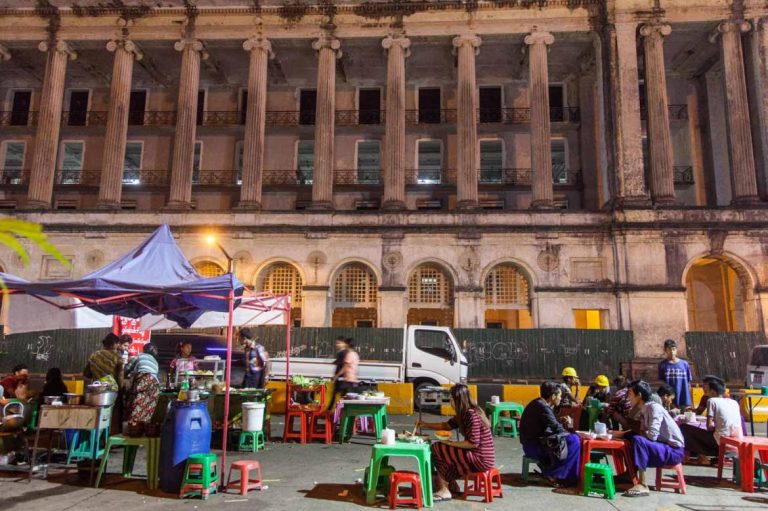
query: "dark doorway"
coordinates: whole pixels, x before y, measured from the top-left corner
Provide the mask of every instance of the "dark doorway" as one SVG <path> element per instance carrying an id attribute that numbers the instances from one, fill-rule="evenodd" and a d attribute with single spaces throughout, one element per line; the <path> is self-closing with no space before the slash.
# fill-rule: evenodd
<path id="1" fill-rule="evenodd" d="M 205 108 L 205 90 L 199 90 L 197 98 L 197 105 L 196 124 L 200 126 L 204 124 Z"/>
<path id="2" fill-rule="evenodd" d="M 550 122 L 563 122 L 565 119 L 564 98 L 564 87 L 561 85 L 549 85 L 549 92 Z"/>
<path id="3" fill-rule="evenodd" d="M 381 120 L 381 90 L 378 88 L 370 88 L 368 89 L 359 89 L 358 108 L 359 106 L 359 124 L 380 124 Z"/>
<path id="4" fill-rule="evenodd" d="M 89 98 L 89 91 L 71 91 L 68 118 L 68 126 L 86 126 Z"/>
<path id="5" fill-rule="evenodd" d="M 248 90 L 242 90 L 240 96 L 239 121 L 240 124 L 243 125 L 246 123 L 247 112 L 248 100 Z"/>
<path id="6" fill-rule="evenodd" d="M 304 125 L 315 125 L 315 120 L 317 101 L 317 91 L 314 89 L 302 89 L 300 92 L 299 117 L 299 124 Z"/>
<path id="7" fill-rule="evenodd" d="M 29 122 L 29 114 L 31 106 L 31 91 L 14 91 L 13 96 L 12 108 L 10 124 L 14 126 L 26 126 Z"/>
<path id="8" fill-rule="evenodd" d="M 420 88 L 419 91 L 418 101 L 419 113 L 419 123 L 430 123 L 439 124 L 441 120 L 441 96 L 439 88 Z"/>
<path id="9" fill-rule="evenodd" d="M 147 93 L 145 90 L 134 90 L 130 92 L 129 109 L 129 125 L 143 125 L 145 116 Z"/>
<path id="10" fill-rule="evenodd" d="M 481 123 L 499 123 L 502 119 L 502 106 L 501 87 L 481 87 L 479 90 L 479 96 L 480 114 L 479 119 Z"/>

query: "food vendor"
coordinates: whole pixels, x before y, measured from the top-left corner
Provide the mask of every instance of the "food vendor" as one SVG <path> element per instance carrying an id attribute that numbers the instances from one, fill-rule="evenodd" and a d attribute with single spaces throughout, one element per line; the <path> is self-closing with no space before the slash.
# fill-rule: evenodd
<path id="1" fill-rule="evenodd" d="M 171 361 L 170 370 L 171 381 L 177 382 L 188 374 L 196 371 L 198 363 L 196 358 L 192 354 L 192 345 L 191 341 L 188 340 L 184 341 L 180 341 L 177 347 L 177 356 Z"/>

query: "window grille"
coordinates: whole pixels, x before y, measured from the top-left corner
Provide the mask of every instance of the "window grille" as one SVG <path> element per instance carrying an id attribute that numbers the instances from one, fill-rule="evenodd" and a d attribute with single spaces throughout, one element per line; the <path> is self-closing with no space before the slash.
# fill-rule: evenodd
<path id="1" fill-rule="evenodd" d="M 288 263 L 273 263 L 267 270 L 259 286 L 261 291 L 269 291 L 275 294 L 290 294 L 293 307 L 301 306 L 303 283 L 301 276 L 297 269 L 292 265 Z"/>
<path id="2" fill-rule="evenodd" d="M 529 304 L 529 285 L 527 279 L 515 265 L 509 264 L 503 264 L 493 268 L 486 278 L 485 283 L 485 296 L 486 304 L 493 305 L 522 305 L 527 307 Z"/>
<path id="3" fill-rule="evenodd" d="M 195 264 L 194 263 L 194 267 L 197 272 L 204 277 L 215 277 L 220 276 L 225 274 L 225 271 L 222 267 L 215 263 L 210 261 L 203 261 Z"/>
<path id="4" fill-rule="evenodd" d="M 441 268 L 436 265 L 430 264 L 420 266 L 410 276 L 408 288 L 409 300 L 411 303 L 436 304 L 442 304 L 448 306 L 452 306 L 453 302 L 453 287 L 451 281 Z"/>
<path id="5" fill-rule="evenodd" d="M 362 264 L 353 263 L 346 266 L 337 277 L 334 284 L 334 301 L 335 305 L 354 306 L 366 306 L 371 307 L 375 306 L 377 298 L 377 290 L 375 274 L 366 266 Z"/>

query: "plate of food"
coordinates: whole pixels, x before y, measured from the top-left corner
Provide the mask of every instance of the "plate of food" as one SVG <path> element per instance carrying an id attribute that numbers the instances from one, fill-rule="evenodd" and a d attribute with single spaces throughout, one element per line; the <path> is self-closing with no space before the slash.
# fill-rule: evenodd
<path id="1" fill-rule="evenodd" d="M 452 436 L 452 432 L 448 431 L 435 431 L 435 435 L 439 438 L 443 440 L 446 440 L 451 438 Z"/>

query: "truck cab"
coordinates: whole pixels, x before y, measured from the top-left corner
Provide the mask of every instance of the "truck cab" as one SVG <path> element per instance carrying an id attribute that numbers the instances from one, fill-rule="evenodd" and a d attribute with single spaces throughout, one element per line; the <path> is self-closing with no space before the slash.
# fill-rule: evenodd
<path id="1" fill-rule="evenodd" d="M 445 327 L 418 325 L 411 325 L 404 328 L 404 363 L 407 380 L 413 382 L 415 389 L 423 385 L 466 383 L 468 374 L 468 362 L 450 328 Z"/>

